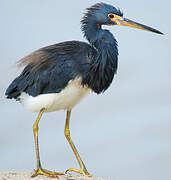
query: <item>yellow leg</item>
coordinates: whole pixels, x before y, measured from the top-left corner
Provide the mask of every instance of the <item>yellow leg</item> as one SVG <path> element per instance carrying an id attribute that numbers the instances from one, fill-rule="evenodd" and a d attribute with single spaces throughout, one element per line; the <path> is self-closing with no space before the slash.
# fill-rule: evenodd
<path id="1" fill-rule="evenodd" d="M 91 177 L 92 175 L 89 174 L 79 154 L 70 136 L 70 130 L 69 125 L 71 113 L 71 110 L 68 110 L 67 113 L 66 122 L 64 131 L 66 139 L 67 139 L 75 155 L 80 166 L 80 170 L 79 170 L 72 168 L 69 169 L 65 172 L 73 172 L 71 171 L 78 173 L 79 173 L 85 176 Z"/>
<path id="2" fill-rule="evenodd" d="M 58 178 L 58 175 L 62 175 L 65 173 L 61 173 L 49 171 L 47 170 L 42 168 L 40 160 L 39 149 L 38 138 L 39 122 L 41 118 L 43 113 L 44 113 L 45 109 L 42 109 L 39 113 L 39 114 L 34 124 L 33 125 L 34 138 L 35 144 L 36 153 L 37 167 L 34 173 L 31 177 L 34 177 L 38 175 L 44 175 L 50 177 Z"/>

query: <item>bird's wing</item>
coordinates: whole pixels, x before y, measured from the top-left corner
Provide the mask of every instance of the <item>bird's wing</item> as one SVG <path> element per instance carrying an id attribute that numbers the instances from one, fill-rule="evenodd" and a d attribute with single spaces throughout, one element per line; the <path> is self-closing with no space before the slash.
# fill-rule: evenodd
<path id="1" fill-rule="evenodd" d="M 22 93 L 20 92 L 25 92 L 34 97 L 40 94 L 54 93 L 58 93 L 64 88 L 65 88 L 69 81 L 77 77 L 84 76 L 88 71 L 90 67 L 92 48 L 87 44 L 82 42 L 76 41 L 69 41 L 67 42 L 61 43 L 46 47 L 38 50 L 27 56 L 20 61 L 20 65 L 24 65 L 25 67 L 21 74 L 14 80 L 8 88 L 6 92 L 7 98 L 16 98 Z"/>

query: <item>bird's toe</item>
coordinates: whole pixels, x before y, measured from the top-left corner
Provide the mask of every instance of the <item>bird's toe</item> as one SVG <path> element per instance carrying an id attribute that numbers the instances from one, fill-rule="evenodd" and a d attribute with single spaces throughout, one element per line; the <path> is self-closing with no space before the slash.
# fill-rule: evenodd
<path id="1" fill-rule="evenodd" d="M 88 170 L 82 169 L 79 170 L 74 168 L 70 168 L 68 169 L 67 169 L 65 173 L 72 172 L 74 172 L 84 175 L 82 176 L 91 177 L 93 176 L 86 171 Z"/>
<path id="2" fill-rule="evenodd" d="M 42 168 L 38 168 L 40 169 L 36 169 L 31 177 L 36 177 L 38 175 L 43 175 L 54 178 L 60 178 L 57 176 L 62 175 L 64 175 L 64 173 L 50 171 Z"/>

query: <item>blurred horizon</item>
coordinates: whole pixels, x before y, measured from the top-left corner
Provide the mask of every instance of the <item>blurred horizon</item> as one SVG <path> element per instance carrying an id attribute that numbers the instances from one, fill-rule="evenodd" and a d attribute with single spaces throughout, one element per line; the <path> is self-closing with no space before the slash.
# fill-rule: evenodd
<path id="1" fill-rule="evenodd" d="M 135 21 L 157 29 L 165 34 L 164 36 L 132 28 L 113 26 L 115 27 L 102 26 L 113 33 L 117 40 L 119 45 L 119 68 L 111 86 L 104 94 L 98 95 L 92 93 L 84 99 L 73 109 L 71 117 L 71 136 L 89 172 L 96 177 L 100 177 L 121 180 L 171 180 L 171 175 L 170 171 L 171 163 L 171 85 L 170 79 L 171 75 L 171 57 L 170 53 L 171 41 L 171 24 L 168 23 L 168 19 L 171 8 L 171 2 L 167 0 L 160 2 L 144 0 L 140 1 L 131 0 L 129 1 L 117 1 L 107 0 L 102 2 L 104 2 L 120 8 L 123 12 L 125 17 Z M 60 1 L 32 0 L 26 1 L 20 0 L 14 1 L 6 0 L 2 0 L 0 8 L 0 20 L 1 24 L 0 33 L 0 56 L 1 60 L 0 73 L 0 111 L 1 115 L 0 138 L 0 171 L 33 171 L 36 165 L 36 161 L 32 128 L 33 122 L 35 121 L 37 114 L 28 112 L 17 102 L 5 99 L 4 92 L 13 79 L 20 73 L 16 66 L 16 62 L 23 57 L 36 50 L 42 47 L 64 41 L 75 40 L 86 41 L 80 29 L 80 21 L 86 8 L 100 1 L 93 0 L 81 1 Z M 40 122 L 39 133 L 40 154 L 43 168 L 64 172 L 67 168 L 79 168 L 78 164 L 64 136 L 65 111 L 44 114 Z"/>

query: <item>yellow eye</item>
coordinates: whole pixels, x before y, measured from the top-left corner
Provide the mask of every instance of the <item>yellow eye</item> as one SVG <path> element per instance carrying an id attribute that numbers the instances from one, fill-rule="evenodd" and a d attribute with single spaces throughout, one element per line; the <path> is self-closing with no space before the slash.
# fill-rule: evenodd
<path id="1" fill-rule="evenodd" d="M 114 14 L 110 14 L 107 16 L 111 19 L 113 19 L 115 17 Z"/>

